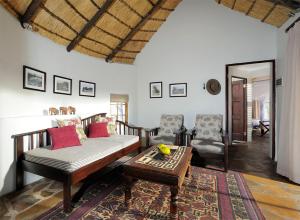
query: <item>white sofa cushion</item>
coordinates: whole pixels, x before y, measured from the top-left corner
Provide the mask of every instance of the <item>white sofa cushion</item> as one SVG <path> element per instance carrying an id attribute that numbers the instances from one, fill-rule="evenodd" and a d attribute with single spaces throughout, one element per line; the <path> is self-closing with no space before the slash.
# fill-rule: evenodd
<path id="1" fill-rule="evenodd" d="M 50 147 L 42 148 L 38 148 L 28 151 L 24 153 L 25 160 L 67 171 L 72 172 L 82 167 L 116 152 L 133 144 L 139 141 L 139 137 L 131 135 L 111 135 L 113 136 L 102 138 L 89 138 L 79 146 L 66 148 L 55 150 L 50 150 Z"/>

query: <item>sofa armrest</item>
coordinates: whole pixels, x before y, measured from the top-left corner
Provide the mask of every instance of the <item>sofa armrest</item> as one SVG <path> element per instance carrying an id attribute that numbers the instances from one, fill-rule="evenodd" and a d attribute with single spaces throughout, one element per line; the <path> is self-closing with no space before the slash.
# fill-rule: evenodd
<path id="1" fill-rule="evenodd" d="M 142 129 L 143 129 L 142 127 L 138 127 L 133 125 L 130 125 L 126 122 L 121 121 L 117 120 L 116 122 L 118 125 L 119 130 L 117 131 L 119 135 L 123 134 L 124 135 L 135 135 L 139 136 L 140 141 L 142 138 Z"/>

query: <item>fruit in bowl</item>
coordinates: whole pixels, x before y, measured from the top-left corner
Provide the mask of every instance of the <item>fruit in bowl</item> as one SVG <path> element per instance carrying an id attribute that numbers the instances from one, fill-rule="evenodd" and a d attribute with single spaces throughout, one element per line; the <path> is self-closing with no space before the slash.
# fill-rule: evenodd
<path id="1" fill-rule="evenodd" d="M 166 146 L 168 145 L 163 144 L 159 144 L 158 147 L 161 153 L 165 155 L 170 155 L 171 152 L 170 147 Z"/>

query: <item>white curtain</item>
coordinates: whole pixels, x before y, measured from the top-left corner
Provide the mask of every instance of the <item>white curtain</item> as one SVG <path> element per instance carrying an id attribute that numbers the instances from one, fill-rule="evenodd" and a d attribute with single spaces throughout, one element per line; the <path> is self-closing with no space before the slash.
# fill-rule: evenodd
<path id="1" fill-rule="evenodd" d="M 288 32 L 289 37 L 288 41 L 287 56 L 286 61 L 287 59 L 286 71 L 284 74 L 283 79 L 282 108 L 280 121 L 279 136 L 278 162 L 277 171 L 280 174 L 287 177 L 291 180 L 297 183 L 300 183 L 300 21 Z"/>

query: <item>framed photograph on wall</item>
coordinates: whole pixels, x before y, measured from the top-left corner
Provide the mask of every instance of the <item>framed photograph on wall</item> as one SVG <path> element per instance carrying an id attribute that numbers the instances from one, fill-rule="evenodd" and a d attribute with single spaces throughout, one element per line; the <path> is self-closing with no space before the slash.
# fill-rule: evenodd
<path id="1" fill-rule="evenodd" d="M 162 98 L 162 82 L 150 82 L 150 98 Z"/>
<path id="2" fill-rule="evenodd" d="M 96 83 L 83 81 L 79 81 L 79 94 L 80 96 L 95 97 L 96 95 Z"/>
<path id="3" fill-rule="evenodd" d="M 53 77 L 53 93 L 60 94 L 68 95 L 72 95 L 72 79 L 59 76 L 55 75 Z"/>
<path id="4" fill-rule="evenodd" d="M 187 83 L 177 83 L 173 84 L 169 84 L 169 96 L 172 97 L 187 97 Z"/>
<path id="5" fill-rule="evenodd" d="M 23 89 L 35 90 L 36 91 L 46 92 L 46 72 L 41 71 L 24 65 L 23 68 Z"/>

